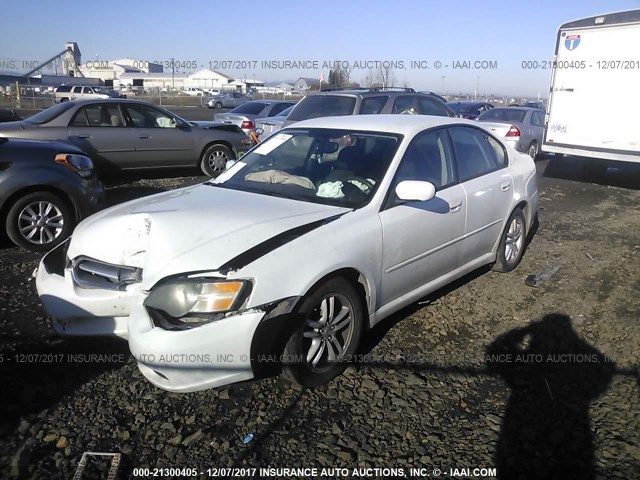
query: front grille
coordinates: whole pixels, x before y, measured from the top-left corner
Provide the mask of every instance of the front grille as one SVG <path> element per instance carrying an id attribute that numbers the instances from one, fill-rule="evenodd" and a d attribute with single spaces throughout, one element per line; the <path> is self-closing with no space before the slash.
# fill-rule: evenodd
<path id="1" fill-rule="evenodd" d="M 129 285 L 140 282 L 142 277 L 142 269 L 134 267 L 120 265 L 116 265 L 85 257 L 77 257 L 72 264 L 72 273 L 75 283 L 82 288 L 107 289 L 114 290 L 123 290 Z"/>

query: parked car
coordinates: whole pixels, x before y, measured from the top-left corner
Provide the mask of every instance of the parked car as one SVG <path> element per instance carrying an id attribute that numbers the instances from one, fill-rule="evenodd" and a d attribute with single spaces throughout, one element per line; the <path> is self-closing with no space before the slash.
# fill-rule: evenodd
<path id="1" fill-rule="evenodd" d="M 226 108 L 233 108 L 252 100 L 250 96 L 237 92 L 225 92 L 211 98 L 207 103 L 208 108 L 213 108 L 217 109 Z"/>
<path id="2" fill-rule="evenodd" d="M 361 114 L 380 114 L 384 113 L 436 115 L 450 117 L 454 117 L 455 113 L 443 102 L 437 96 L 427 93 L 420 93 L 408 88 L 367 88 L 363 89 L 339 90 L 325 91 L 305 96 L 294 108 L 287 118 L 284 126 L 303 120 L 327 116 L 335 116 Z"/>
<path id="3" fill-rule="evenodd" d="M 485 102 L 457 101 L 455 102 L 448 102 L 447 105 L 461 118 L 474 119 L 484 112 L 495 107 L 492 104 Z"/>
<path id="4" fill-rule="evenodd" d="M 203 96 L 205 93 L 202 89 L 194 87 L 185 87 L 180 93 L 184 95 L 195 96 Z"/>
<path id="5" fill-rule="evenodd" d="M 220 95 L 220 90 L 216 89 L 205 89 L 204 92 L 206 95 L 217 96 L 215 95 Z"/>
<path id="6" fill-rule="evenodd" d="M 244 103 L 225 113 L 218 113 L 214 115 L 214 120 L 216 121 L 234 124 L 238 126 L 248 135 L 256 127 L 254 122 L 257 118 L 273 116 L 290 107 L 295 106 L 295 102 L 272 100 L 256 100 Z"/>
<path id="7" fill-rule="evenodd" d="M 484 123 L 484 126 L 504 141 L 511 144 L 517 151 L 528 153 L 534 160 L 539 153 L 544 131 L 544 112 L 538 109 L 519 107 L 498 107 L 487 111 L 480 115 L 477 120 Z"/>
<path id="8" fill-rule="evenodd" d="M 170 168 L 179 167 L 200 167 L 205 174 L 212 176 L 224 170 L 227 161 L 236 158 L 239 152 L 248 149 L 248 140 L 244 132 L 234 125 L 212 124 L 202 128 L 146 101 L 122 100 L 91 100 L 66 102 L 56 105 L 22 121 L 0 124 L 0 136 L 46 140 L 63 140 L 80 148 L 92 156 L 98 172 L 125 170 Z"/>
<path id="9" fill-rule="evenodd" d="M 54 101 L 59 103 L 74 100 L 98 99 L 117 98 L 122 98 L 119 93 L 101 86 L 85 86 L 64 85 L 57 87 L 54 93 Z"/>
<path id="10" fill-rule="evenodd" d="M 370 115 L 321 118 L 299 123 L 266 139 L 214 181 L 134 200 L 99 213 L 79 224 L 70 242 L 45 255 L 38 268 L 36 284 L 42 302 L 58 332 L 67 335 L 113 335 L 125 337 L 142 373 L 154 384 L 169 391 L 195 391 L 273 374 L 283 368 L 291 380 L 308 387 L 324 384 L 342 372 L 356 352 L 363 332 L 393 313 L 482 265 L 491 264 L 502 273 L 516 268 L 525 250 L 527 235 L 536 217 L 538 198 L 535 163 L 486 131 L 480 123 L 454 118 L 429 116 Z"/>
<path id="11" fill-rule="evenodd" d="M 280 129 L 283 125 L 288 115 L 296 104 L 294 104 L 274 116 L 263 118 L 257 118 L 255 121 L 255 130 L 258 136 L 262 137 L 264 139 Z"/>
<path id="12" fill-rule="evenodd" d="M 0 123 L 15 121 L 21 120 L 20 116 L 13 110 L 5 109 L 0 109 Z"/>
<path id="13" fill-rule="evenodd" d="M 79 149 L 64 143 L 0 138 L 0 219 L 9 238 L 18 246 L 32 251 L 47 251 L 64 241 L 71 233 L 76 223 L 98 209 L 104 200 L 104 189 L 98 179 L 91 159 Z"/>

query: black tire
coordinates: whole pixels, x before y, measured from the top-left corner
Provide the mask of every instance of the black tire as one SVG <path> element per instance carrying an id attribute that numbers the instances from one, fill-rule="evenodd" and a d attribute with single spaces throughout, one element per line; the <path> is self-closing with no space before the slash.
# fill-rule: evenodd
<path id="1" fill-rule="evenodd" d="M 62 103 L 70 100 L 68 99 L 70 98 L 64 97 L 60 99 L 60 103 Z"/>
<path id="2" fill-rule="evenodd" d="M 335 277 L 313 289 L 303 300 L 297 312 L 303 323 L 292 335 L 285 346 L 283 360 L 283 371 L 288 380 L 303 387 L 310 388 L 328 383 L 343 372 L 357 350 L 362 335 L 365 313 L 361 298 L 353 285 L 342 277 Z M 335 359 L 330 359 L 330 351 Z"/>
<path id="3" fill-rule="evenodd" d="M 216 177 L 226 169 L 226 163 L 230 160 L 234 160 L 235 156 L 232 150 L 225 146 L 220 144 L 215 144 L 206 148 L 201 158 L 201 170 L 207 175 L 211 177 Z"/>
<path id="4" fill-rule="evenodd" d="M 223 106 L 221 102 L 217 102 L 214 104 L 214 108 L 219 109 L 223 108 Z"/>
<path id="5" fill-rule="evenodd" d="M 51 192 L 41 191 L 30 193 L 20 198 L 13 204 L 6 217 L 6 230 L 9 237 L 17 246 L 28 250 L 40 252 L 47 251 L 53 248 L 69 237 L 76 223 L 74 212 L 69 203 Z"/>
<path id="6" fill-rule="evenodd" d="M 527 150 L 527 154 L 529 154 L 533 160 L 535 160 L 539 153 L 538 146 L 536 141 L 533 141 L 529 146 Z"/>
<path id="7" fill-rule="evenodd" d="M 517 267 L 521 260 L 527 243 L 526 239 L 527 229 L 525 217 L 521 208 L 516 208 L 510 216 L 503 233 L 498 247 L 496 260 L 492 270 L 505 273 L 511 271 Z"/>

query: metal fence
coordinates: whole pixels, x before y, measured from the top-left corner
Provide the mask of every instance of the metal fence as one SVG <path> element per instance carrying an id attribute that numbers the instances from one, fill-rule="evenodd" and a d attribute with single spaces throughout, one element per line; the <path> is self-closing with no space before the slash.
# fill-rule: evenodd
<path id="1" fill-rule="evenodd" d="M 143 93 L 133 92 L 120 92 L 128 98 L 142 100 L 158 105 L 169 107 L 195 107 L 206 108 L 208 101 L 213 97 L 208 95 L 200 96 L 192 96 L 181 94 L 174 92 L 167 93 L 163 92 L 158 89 L 146 89 Z M 52 93 L 40 93 L 31 88 L 20 88 L 19 90 L 13 89 L 9 92 L 4 92 L 0 97 L 0 108 L 23 110 L 40 110 L 45 109 L 55 104 L 54 98 Z M 298 95 L 257 93 L 252 96 L 253 99 L 274 99 L 281 100 L 296 101 L 303 97 Z"/>

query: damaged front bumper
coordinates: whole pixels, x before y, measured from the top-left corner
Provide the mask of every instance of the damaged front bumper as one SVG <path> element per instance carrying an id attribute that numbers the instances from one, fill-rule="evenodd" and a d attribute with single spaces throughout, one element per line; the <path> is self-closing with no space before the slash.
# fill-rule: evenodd
<path id="1" fill-rule="evenodd" d="M 147 295 L 137 284 L 127 286 L 125 290 L 83 288 L 76 283 L 66 253 L 68 241 L 47 254 L 41 261 L 36 274 L 37 290 L 45 310 L 52 316 L 55 330 L 62 335 L 114 335 L 128 340 L 130 350 L 144 376 L 155 385 L 171 392 L 190 392 L 271 375 L 277 373 L 276 356 L 282 353 L 286 341 L 296 327 L 292 314 L 299 297 L 287 298 L 266 306 L 249 309 L 225 317 L 219 320 L 186 330 L 167 330 L 155 324 L 143 303 Z"/>
<path id="2" fill-rule="evenodd" d="M 69 239 L 45 255 L 41 261 L 36 273 L 36 287 L 42 304 L 46 312 L 52 317 L 54 329 L 62 335 L 83 336 L 115 336 L 127 339 L 129 313 L 134 305 L 142 303 L 145 296 L 138 285 L 131 285 L 125 290 L 112 290 L 93 288 L 82 288 L 74 281 L 71 269 L 66 255 Z"/>

